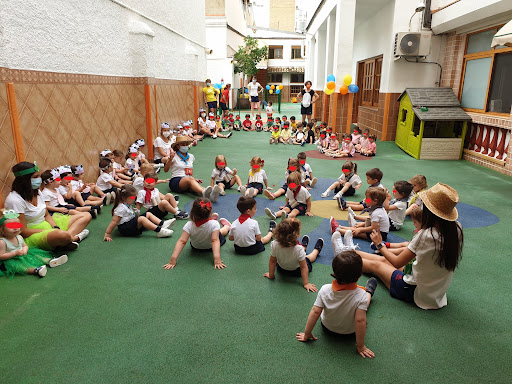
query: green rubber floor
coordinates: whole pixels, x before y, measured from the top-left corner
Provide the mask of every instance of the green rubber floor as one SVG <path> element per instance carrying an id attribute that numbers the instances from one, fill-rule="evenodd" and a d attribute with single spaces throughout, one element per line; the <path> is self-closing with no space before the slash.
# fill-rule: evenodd
<path id="1" fill-rule="evenodd" d="M 430 185 L 441 181 L 456 188 L 462 201 L 496 214 L 501 221 L 491 226 L 466 229 L 463 258 L 448 292 L 448 306 L 438 311 L 425 311 L 392 298 L 380 282 L 368 313 L 366 345 L 376 353 L 375 359 L 364 359 L 357 355 L 353 338 L 335 340 L 326 335 L 319 324 L 315 327 L 316 342 L 298 343 L 294 334 L 303 330 L 316 294 L 304 291 L 300 279 L 278 277 L 273 282 L 262 277 L 268 268 L 269 246 L 264 254 L 249 257 L 235 256 L 231 242 L 220 249 L 226 270 L 214 271 L 211 254 L 193 254 L 187 244 L 174 271 L 161 269 L 169 259 L 185 221 L 177 222 L 171 239 L 158 239 L 149 231 L 136 239 L 115 237 L 112 243 L 101 242 L 110 218 L 108 207 L 90 226 L 91 234 L 71 256 L 66 265 L 50 270 L 44 279 L 28 276 L 0 279 L 0 382 L 5 383 L 162 383 L 275 383 L 509 383 L 512 377 L 510 320 L 512 316 L 510 301 L 512 203 L 512 179 L 465 161 L 419 161 L 411 158 L 390 142 L 378 142 L 378 157 L 359 163 L 359 175 L 377 166 L 384 172 L 383 183 L 390 188 L 394 180 L 407 179 L 418 173 L 426 175 Z M 206 140 L 192 150 L 196 158 L 194 176 L 208 180 L 217 154 L 225 154 L 229 165 L 246 177 L 251 156 L 262 155 L 271 184 L 277 184 L 282 178 L 287 159 L 301 150 L 296 146 L 269 146 L 267 133 L 235 132 L 231 139 Z M 342 162 L 310 159 L 315 176 L 329 178 L 339 177 Z M 331 281 L 329 266 L 316 263 L 309 280 L 319 287 Z M 303 234 L 314 230 L 323 219 L 315 217 L 303 219 Z M 413 230 L 409 220 L 399 235 L 409 238 Z M 191 196 L 181 195 L 180 207 L 192 200 Z M 297 106 L 285 106 L 282 111 L 290 116 Z M 268 219 L 259 216 L 260 227 L 266 230 Z M 369 276 L 362 276 L 359 283 L 364 285 Z"/>

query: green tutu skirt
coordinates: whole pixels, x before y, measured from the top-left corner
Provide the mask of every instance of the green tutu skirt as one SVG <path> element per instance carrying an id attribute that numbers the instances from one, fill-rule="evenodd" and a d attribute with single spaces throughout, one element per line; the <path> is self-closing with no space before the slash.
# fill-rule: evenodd
<path id="1" fill-rule="evenodd" d="M 47 240 L 48 234 L 56 229 L 51 226 L 47 221 L 43 221 L 42 223 L 34 225 L 28 226 L 29 229 L 41 229 L 43 232 L 36 233 L 24 239 L 29 248 L 33 247 L 38 248 L 44 250 L 52 250 L 53 248 L 49 245 Z M 58 213 L 55 213 L 52 217 L 56 224 L 62 230 L 67 231 L 69 226 L 70 216 Z"/>
<path id="2" fill-rule="evenodd" d="M 47 251 L 35 248 L 29 248 L 27 254 L 22 256 L 16 256 L 7 260 L 3 260 L 0 265 L 0 276 L 7 276 L 12 279 L 15 274 L 19 274 L 26 275 L 29 268 L 36 268 L 45 265 L 53 258 L 53 254 Z"/>

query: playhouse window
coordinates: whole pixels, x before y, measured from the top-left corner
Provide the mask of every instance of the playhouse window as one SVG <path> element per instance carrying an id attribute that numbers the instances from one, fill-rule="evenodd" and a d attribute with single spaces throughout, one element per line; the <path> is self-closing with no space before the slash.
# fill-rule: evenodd
<path id="1" fill-rule="evenodd" d="M 418 136 L 420 132 L 421 122 L 417 117 L 413 117 L 414 121 L 413 128 L 413 132 L 414 136 Z"/>
<path id="2" fill-rule="evenodd" d="M 494 48 L 490 47 L 493 36 L 502 26 L 498 26 L 468 35 L 464 60 L 462 85 L 459 95 L 462 107 L 466 110 L 485 113 L 502 114 L 509 114 L 512 106 L 512 48 L 500 46 Z"/>
<path id="3" fill-rule="evenodd" d="M 404 124 L 406 122 L 407 118 L 407 111 L 406 109 L 402 109 L 402 116 L 401 120 Z"/>

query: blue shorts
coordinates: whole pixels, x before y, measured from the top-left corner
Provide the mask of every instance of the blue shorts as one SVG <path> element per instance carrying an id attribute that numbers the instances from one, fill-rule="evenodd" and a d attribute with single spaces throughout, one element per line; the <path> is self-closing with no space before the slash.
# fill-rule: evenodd
<path id="1" fill-rule="evenodd" d="M 261 241 L 256 241 L 256 243 L 248 247 L 242 247 L 235 245 L 237 244 L 234 245 L 235 253 L 239 254 L 248 255 L 254 255 L 259 253 L 265 251 L 265 247 Z"/>
<path id="2" fill-rule="evenodd" d="M 343 196 L 352 196 L 354 195 L 356 191 L 354 187 L 351 184 L 349 188 L 345 193 L 344 191 Z M 336 194 L 341 191 L 343 187 L 341 186 L 338 188 L 337 186 L 334 190 L 335 195 Z"/>
<path id="3" fill-rule="evenodd" d="M 288 188 L 287 184 L 284 184 L 280 187 L 286 192 Z"/>
<path id="4" fill-rule="evenodd" d="M 217 101 L 212 101 L 214 102 L 207 102 L 207 104 L 210 110 L 211 109 L 216 109 L 217 107 Z"/>
<path id="5" fill-rule="evenodd" d="M 251 96 L 251 102 L 259 102 L 259 96 Z"/>
<path id="6" fill-rule="evenodd" d="M 296 270 L 288 270 L 284 269 L 277 264 L 277 269 L 279 272 L 289 276 L 298 277 L 302 276 L 301 275 L 301 271 L 299 266 Z M 312 270 L 312 264 L 307 256 L 305 259 L 307 264 L 308 270 L 311 274 Z"/>
<path id="7" fill-rule="evenodd" d="M 222 184 L 224 185 L 224 189 L 230 189 L 232 187 L 231 182 L 232 181 L 228 182 L 227 182 L 223 180 L 221 181 L 216 182 L 216 184 Z"/>
<path id="8" fill-rule="evenodd" d="M 163 220 L 167 214 L 169 212 L 164 211 L 161 211 L 158 206 L 153 206 L 153 207 L 146 212 L 146 213 L 149 212 L 151 213 L 161 220 Z"/>
<path id="9" fill-rule="evenodd" d="M 360 201 L 359 205 L 360 204 L 363 205 L 364 209 L 368 208 L 367 207 L 367 205 L 365 201 Z"/>
<path id="10" fill-rule="evenodd" d="M 290 212 L 294 210 L 292 209 L 296 209 L 299 211 L 299 215 L 305 215 L 305 214 L 307 210 L 307 204 L 298 203 L 300 204 L 295 207 L 296 208 L 292 208 L 288 203 L 285 207 L 290 209 Z"/>
<path id="11" fill-rule="evenodd" d="M 127 237 L 136 237 L 140 235 L 145 229 L 142 225 L 139 229 L 138 226 L 138 221 L 137 217 L 135 217 L 129 221 L 119 225 L 117 227 L 121 235 Z"/>
<path id="12" fill-rule="evenodd" d="M 394 298 L 407 302 L 414 303 L 414 293 L 416 286 L 407 284 L 403 280 L 404 273 L 399 270 L 395 270 L 391 276 L 390 289 L 390 295 Z"/>
<path id="13" fill-rule="evenodd" d="M 263 184 L 261 183 L 250 183 L 247 185 L 247 189 L 252 188 L 258 189 L 257 190 L 259 195 L 263 193 Z"/>
<path id="14" fill-rule="evenodd" d="M 380 232 L 383 242 L 387 241 L 387 237 L 388 233 L 380 231 L 382 232 Z M 368 241 L 372 242 L 370 235 L 372 233 L 367 232 L 366 235 Z"/>
<path id="15" fill-rule="evenodd" d="M 173 177 L 169 182 L 169 187 L 172 192 L 179 193 L 183 193 L 188 192 L 188 188 L 187 190 L 181 190 L 179 186 L 179 184 L 181 180 L 183 177 Z"/>

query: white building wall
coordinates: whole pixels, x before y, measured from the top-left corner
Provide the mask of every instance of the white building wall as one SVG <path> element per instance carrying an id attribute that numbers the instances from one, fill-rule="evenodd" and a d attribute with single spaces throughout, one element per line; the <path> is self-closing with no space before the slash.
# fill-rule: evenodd
<path id="1" fill-rule="evenodd" d="M 184 8 L 180 0 L 158 0 L 150 2 L 140 2 L 133 0 L 70 0 L 66 1 L 48 0 L 43 2 L 3 2 L 0 12 L 2 32 L 0 36 L 0 66 L 9 68 L 74 73 L 126 76 L 145 76 L 185 80 L 194 80 L 205 76 L 206 69 L 204 19 L 197 14 L 204 14 L 204 1 L 190 0 Z"/>
<path id="2" fill-rule="evenodd" d="M 305 43 L 305 39 L 264 39 L 263 41 L 269 46 L 283 46 L 283 59 L 268 59 L 268 67 L 282 67 L 297 66 L 304 67 L 305 63 L 305 58 L 291 60 L 291 50 L 292 46 L 299 46 L 303 47 Z"/>

